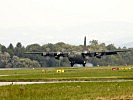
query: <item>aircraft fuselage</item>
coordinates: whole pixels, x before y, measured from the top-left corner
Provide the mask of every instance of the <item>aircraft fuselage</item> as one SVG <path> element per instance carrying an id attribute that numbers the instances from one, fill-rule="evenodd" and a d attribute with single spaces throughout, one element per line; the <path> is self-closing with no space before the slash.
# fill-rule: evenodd
<path id="1" fill-rule="evenodd" d="M 85 66 L 86 62 L 84 57 L 80 54 L 70 54 L 68 57 L 69 60 L 72 67 L 74 64 L 83 64 L 81 65 Z"/>

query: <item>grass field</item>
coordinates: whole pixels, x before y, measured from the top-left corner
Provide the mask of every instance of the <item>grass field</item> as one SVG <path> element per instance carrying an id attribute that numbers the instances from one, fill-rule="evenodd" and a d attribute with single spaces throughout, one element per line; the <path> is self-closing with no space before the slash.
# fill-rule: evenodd
<path id="1" fill-rule="evenodd" d="M 4 86 L 0 87 L 0 100 L 133 100 L 133 82 L 93 82 L 91 83 L 86 82 L 82 83 L 58 83 L 42 84 L 24 85 L 14 85 Z"/>
<path id="2" fill-rule="evenodd" d="M 114 70 L 113 72 L 111 67 L 97 67 L 95 68 L 48 68 L 32 69 L 26 69 L 10 70 L 0 70 L 0 81 L 43 81 L 60 80 L 100 80 L 121 79 L 133 79 L 133 69 L 127 70 Z M 64 69 L 64 73 L 59 73 L 55 72 L 59 69 Z"/>
<path id="3" fill-rule="evenodd" d="M 74 83 L 53 83 L 26 85 L 18 85 L 0 86 L 0 100 L 97 100 L 111 100 L 109 99 L 116 100 L 120 100 L 118 99 L 125 100 L 133 100 L 133 82 L 81 82 L 78 82 Z M 123 65 L 122 69 L 125 68 L 124 70 L 112 70 L 112 67 L 105 67 L 87 68 L 48 68 L 30 69 L 26 69 L 6 70 L 0 70 L 0 81 L 49 81 L 56 80 L 60 81 L 65 80 L 110 80 L 124 79 L 131 80 L 133 79 L 133 69 L 128 70 Z M 64 73 L 57 73 L 57 69 L 64 69 Z"/>

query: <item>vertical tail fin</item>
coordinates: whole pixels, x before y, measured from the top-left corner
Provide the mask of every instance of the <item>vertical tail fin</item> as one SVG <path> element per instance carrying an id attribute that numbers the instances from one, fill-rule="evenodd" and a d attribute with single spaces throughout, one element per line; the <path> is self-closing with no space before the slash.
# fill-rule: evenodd
<path id="1" fill-rule="evenodd" d="M 84 38 L 84 51 L 86 51 L 86 35 Z"/>

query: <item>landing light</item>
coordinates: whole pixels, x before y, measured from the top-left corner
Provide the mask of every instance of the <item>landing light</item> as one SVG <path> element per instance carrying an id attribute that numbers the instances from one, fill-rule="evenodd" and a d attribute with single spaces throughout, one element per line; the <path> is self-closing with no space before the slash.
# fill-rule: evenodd
<path id="1" fill-rule="evenodd" d="M 61 52 L 57 52 L 57 55 L 60 55 Z"/>
<path id="2" fill-rule="evenodd" d="M 84 53 L 87 53 L 87 51 L 84 51 Z"/>

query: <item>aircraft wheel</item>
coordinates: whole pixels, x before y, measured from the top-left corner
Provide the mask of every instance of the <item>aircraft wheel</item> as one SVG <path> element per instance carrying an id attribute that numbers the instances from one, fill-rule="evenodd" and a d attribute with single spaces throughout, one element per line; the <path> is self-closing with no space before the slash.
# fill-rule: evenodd
<path id="1" fill-rule="evenodd" d="M 83 66 L 84 68 L 86 64 L 83 64 Z"/>
<path id="2" fill-rule="evenodd" d="M 71 61 L 71 64 L 70 62 L 72 68 L 74 65 Z"/>

